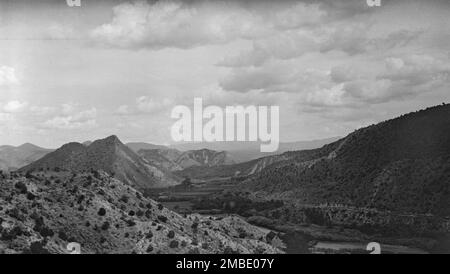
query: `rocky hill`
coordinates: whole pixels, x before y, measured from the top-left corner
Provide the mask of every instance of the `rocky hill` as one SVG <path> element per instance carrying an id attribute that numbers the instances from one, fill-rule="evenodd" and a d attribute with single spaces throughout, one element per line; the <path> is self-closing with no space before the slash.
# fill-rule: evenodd
<path id="1" fill-rule="evenodd" d="M 27 165 L 41 158 L 52 151 L 51 149 L 47 149 L 36 146 L 32 144 L 27 143 L 17 147 L 11 146 L 0 146 L 0 170 L 8 171 L 9 170 L 15 170 Z"/>
<path id="2" fill-rule="evenodd" d="M 165 170 L 174 171 L 181 170 L 184 168 L 178 164 L 177 160 L 182 153 L 178 150 L 166 148 L 158 149 L 142 149 L 137 152 L 140 156 L 151 164 Z"/>
<path id="3" fill-rule="evenodd" d="M 148 163 L 126 146 L 115 136 L 110 137 L 96 141 L 88 146 L 78 143 L 70 143 L 47 155 L 41 159 L 21 169 L 22 172 L 44 170 L 65 170 L 75 172 L 81 172 L 93 169 L 105 171 L 124 182 L 139 188 L 162 187 L 177 184 L 177 178 L 171 174 Z"/>
<path id="4" fill-rule="evenodd" d="M 164 150 L 166 149 L 170 149 L 167 147 L 162 145 L 158 145 L 142 142 L 130 142 L 125 144 L 127 146 L 135 152 L 137 153 L 140 150 L 147 150 L 160 149 Z"/>
<path id="5" fill-rule="evenodd" d="M 289 160 L 298 161 L 303 161 L 317 158 L 326 155 L 332 151 L 340 142 L 340 141 L 324 146 L 323 149 L 319 149 L 300 151 L 294 151 L 288 152 L 278 155 L 267 156 L 247 162 L 228 165 L 214 166 L 209 167 L 207 166 L 194 166 L 175 172 L 178 176 L 204 180 L 218 178 L 228 178 L 233 177 L 244 178 L 259 173 L 264 169 L 275 164 Z"/>
<path id="6" fill-rule="evenodd" d="M 233 164 L 234 162 L 228 155 L 228 153 L 224 151 L 219 152 L 217 151 L 206 149 L 202 149 L 196 150 L 187 151 L 181 154 L 176 161 L 181 167 L 185 168 L 193 166 L 204 166 L 208 167 Z"/>
<path id="7" fill-rule="evenodd" d="M 213 167 L 233 164 L 234 162 L 229 156 L 227 152 L 223 151 L 220 152 L 206 149 L 194 150 L 183 152 L 169 148 L 162 149 L 153 149 L 139 150 L 138 154 L 143 158 L 152 164 L 171 171 L 177 171 L 192 167 Z"/>
<path id="8" fill-rule="evenodd" d="M 233 161 L 237 163 L 242 163 L 261 158 L 269 156 L 278 155 L 290 151 L 295 151 L 316 149 L 341 139 L 339 136 L 330 138 L 315 140 L 291 142 L 281 142 L 277 151 L 273 152 L 261 152 L 260 149 L 261 143 L 258 141 L 235 141 L 227 142 L 229 141 L 215 142 L 198 142 L 174 144 L 170 147 L 182 151 L 207 149 L 217 151 L 226 151 Z"/>
<path id="9" fill-rule="evenodd" d="M 313 151 L 306 158 L 304 152 L 293 153 L 293 158 L 281 161 L 264 169 L 250 178 L 240 186 L 269 198 L 278 198 L 304 204 L 332 203 L 392 211 L 431 214 L 446 216 L 450 215 L 450 105 L 441 105 L 406 115 L 358 130 L 341 140 Z"/>
<path id="10" fill-rule="evenodd" d="M 95 171 L 78 173 L 59 171 L 40 171 L 38 172 L 29 172 L 24 176 L 18 173 L 0 174 L 0 253 L 70 253 L 66 246 L 73 242 L 80 244 L 82 253 L 137 253 L 141 254 L 176 253 L 280 253 L 280 240 L 274 232 L 252 226 L 238 217 L 231 216 L 223 218 L 194 215 L 182 216 L 143 196 L 140 192 L 105 173 Z"/>

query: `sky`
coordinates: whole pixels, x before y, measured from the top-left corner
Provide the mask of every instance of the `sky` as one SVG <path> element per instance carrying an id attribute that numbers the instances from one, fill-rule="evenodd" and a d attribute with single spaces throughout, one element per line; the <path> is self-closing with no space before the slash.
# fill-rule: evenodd
<path id="1" fill-rule="evenodd" d="M 366 0 L 242 1 L 103 1 L 81 0 L 81 7 L 69 7 L 64 0 L 31 1 L 19 0 L 1 1 L 0 6 L 0 144 L 18 145 L 28 142 L 45 147 L 56 148 L 67 142 L 93 140 L 115 134 L 124 142 L 137 141 L 165 144 L 171 143 L 170 128 L 175 121 L 169 115 L 175 105 L 192 105 L 194 97 L 202 97 L 205 105 L 231 106 L 236 105 L 278 105 L 280 109 L 280 137 L 283 142 L 319 139 L 346 135 L 359 128 L 417 110 L 450 101 L 450 1 L 382 0 L 381 7 L 368 7 Z"/>

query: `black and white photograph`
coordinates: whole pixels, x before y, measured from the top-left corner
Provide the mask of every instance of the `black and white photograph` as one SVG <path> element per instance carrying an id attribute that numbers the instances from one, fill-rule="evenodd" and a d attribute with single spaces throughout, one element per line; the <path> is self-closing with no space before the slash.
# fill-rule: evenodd
<path id="1" fill-rule="evenodd" d="M 170 268 L 209 271 L 215 268 L 271 269 L 280 264 L 277 258 L 297 254 L 450 254 L 450 0 L 135 0 L 0 0 L 0 254 L 44 254 L 146 254 L 149 263 L 166 254 L 181 256 Z M 233 259 L 191 261 L 182 256 L 213 254 Z"/>

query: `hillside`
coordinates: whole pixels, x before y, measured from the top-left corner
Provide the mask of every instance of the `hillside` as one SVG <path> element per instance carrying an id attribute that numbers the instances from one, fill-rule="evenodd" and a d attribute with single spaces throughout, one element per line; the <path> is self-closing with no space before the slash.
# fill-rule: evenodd
<path id="1" fill-rule="evenodd" d="M 132 253 L 145 254 L 176 253 L 181 254 L 194 253 L 280 253 L 280 241 L 276 234 L 268 230 L 255 227 L 234 216 L 222 218 L 205 217 L 198 215 L 190 215 L 182 216 L 143 196 L 140 192 L 103 172 L 96 171 L 79 173 L 46 171 L 29 173 L 24 177 L 19 174 L 0 174 L 0 253 L 70 253 L 67 249 L 68 243 L 75 242 L 80 244 L 82 253 Z"/>
<path id="2" fill-rule="evenodd" d="M 133 150 L 133 151 L 137 153 L 140 150 L 148 150 L 157 149 L 161 149 L 163 150 L 168 149 L 168 147 L 160 145 L 156 145 L 148 143 L 142 142 L 128 142 L 130 143 L 126 143 L 126 146 Z"/>
<path id="3" fill-rule="evenodd" d="M 36 146 L 32 144 L 27 143 L 17 147 L 11 146 L 0 146 L 0 169 L 5 171 L 10 170 L 15 170 L 27 165 L 41 158 L 53 150 L 47 149 Z"/>
<path id="4" fill-rule="evenodd" d="M 332 151 L 339 143 L 339 141 L 332 144 L 324 146 L 323 149 L 317 149 L 301 151 L 296 151 L 286 152 L 282 154 L 263 157 L 261 158 L 246 162 L 228 165 L 207 167 L 203 166 L 194 166 L 175 172 L 178 176 L 204 180 L 207 179 L 221 178 L 238 177 L 242 178 L 259 173 L 264 169 L 274 164 L 288 160 L 303 161 L 318 158 L 316 157 L 321 157 Z"/>
<path id="5" fill-rule="evenodd" d="M 105 171 L 124 182 L 139 188 L 158 187 L 173 185 L 177 183 L 177 178 L 171 174 L 147 163 L 135 153 L 121 142 L 115 135 L 110 137 L 96 141 L 88 146 L 78 143 L 70 143 L 47 155 L 41 159 L 19 170 L 21 171 L 54 170 L 56 169 L 72 171 L 73 172 L 81 172 L 93 169 Z"/>
<path id="6" fill-rule="evenodd" d="M 185 168 L 193 166 L 208 166 L 206 167 L 233 164 L 234 162 L 229 156 L 227 152 L 223 151 L 220 152 L 207 149 L 203 149 L 199 150 L 195 150 L 187 151 L 181 154 L 176 161 L 181 167 Z"/>
<path id="7" fill-rule="evenodd" d="M 336 141 L 340 139 L 340 137 L 333 137 L 324 139 L 307 141 L 289 142 L 281 142 L 277 151 L 270 153 L 265 153 L 260 151 L 260 143 L 258 142 L 239 141 L 225 142 L 203 142 L 191 143 L 175 144 L 170 147 L 183 151 L 207 149 L 218 151 L 227 151 L 232 160 L 237 163 L 241 163 L 269 156 L 278 155 L 290 151 L 309 150 L 318 148 Z"/>
<path id="8" fill-rule="evenodd" d="M 224 151 L 220 152 L 204 149 L 182 152 L 175 149 L 166 148 L 164 149 L 143 149 L 138 151 L 139 155 L 153 165 L 172 171 L 178 171 L 187 168 L 196 166 L 201 167 L 212 167 L 233 164 L 233 160 L 230 158 L 228 153 Z"/>
<path id="9" fill-rule="evenodd" d="M 429 213 L 446 216 L 450 215 L 450 105 L 441 105 L 406 115 L 358 130 L 337 142 L 316 150 L 317 157 L 289 159 L 268 167 L 246 181 L 241 186 L 270 198 L 280 198 L 302 204 L 332 203 L 404 212 Z"/>
<path id="10" fill-rule="evenodd" d="M 151 164 L 160 168 L 172 171 L 181 170 L 184 168 L 178 164 L 177 160 L 183 152 L 173 149 L 165 148 L 163 149 L 142 149 L 137 152 L 140 156 Z"/>

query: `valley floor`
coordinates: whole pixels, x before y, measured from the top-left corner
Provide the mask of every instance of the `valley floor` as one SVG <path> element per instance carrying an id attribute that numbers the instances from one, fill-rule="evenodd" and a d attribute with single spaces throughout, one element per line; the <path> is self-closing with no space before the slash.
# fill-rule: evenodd
<path id="1" fill-rule="evenodd" d="M 235 185 L 226 179 L 216 179 L 212 180 L 195 182 L 189 187 L 174 187 L 167 189 L 154 189 L 146 194 L 178 213 L 197 213 L 208 216 L 222 216 L 237 215 L 246 218 L 249 223 L 257 226 L 271 229 L 278 232 L 285 245 L 284 252 L 294 254 L 317 253 L 370 253 L 366 246 L 371 242 L 376 242 L 380 244 L 382 253 L 407 254 L 450 253 L 450 233 L 444 233 L 428 236 L 412 236 L 402 237 L 402 235 L 388 236 L 380 234 L 364 233 L 356 229 L 338 225 L 319 225 L 311 223 L 294 223 L 284 220 L 272 221 L 260 216 L 274 209 L 283 208 L 283 204 L 275 202 L 267 203 L 255 203 L 238 199 L 223 199 L 228 196 L 227 191 L 232 191 Z"/>

